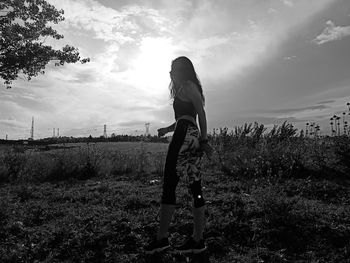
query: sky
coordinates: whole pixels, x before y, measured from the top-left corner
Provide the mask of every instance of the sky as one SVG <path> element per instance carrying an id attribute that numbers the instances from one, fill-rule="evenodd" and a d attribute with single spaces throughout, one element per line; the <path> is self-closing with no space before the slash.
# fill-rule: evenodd
<path id="1" fill-rule="evenodd" d="M 29 81 L 22 75 L 14 82 L 10 90 L 0 83 L 0 139 L 20 139 L 30 137 L 31 123 L 34 116 L 34 139 L 53 136 L 53 127 L 62 136 L 102 136 L 106 125 L 107 133 L 138 135 L 145 133 L 145 123 L 150 123 L 150 134 L 155 135 L 158 128 L 168 126 L 175 121 L 168 87 L 171 61 L 179 56 L 186 56 L 191 59 L 201 82 L 206 100 L 205 108 L 209 133 L 215 128 L 226 127 L 230 129 L 244 124 L 257 122 L 269 128 L 287 121 L 300 130 L 305 128 L 306 122 L 320 125 L 322 134 L 330 134 L 330 117 L 349 112 L 346 103 L 350 101 L 350 1 L 346 0 L 181 0 L 117 0 L 48 0 L 58 9 L 63 9 L 65 20 L 53 27 L 65 37 L 60 41 L 47 39 L 46 43 L 58 49 L 67 44 L 77 47 L 82 58 L 89 57 L 91 61 L 85 64 L 67 64 L 57 68 L 52 61 L 46 66 L 45 73 Z M 346 115 L 346 120 L 350 122 L 350 115 Z"/>

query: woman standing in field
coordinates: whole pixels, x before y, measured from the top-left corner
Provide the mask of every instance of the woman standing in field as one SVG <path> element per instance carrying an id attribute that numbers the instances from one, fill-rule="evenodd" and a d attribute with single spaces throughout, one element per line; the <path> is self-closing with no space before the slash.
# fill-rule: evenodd
<path id="1" fill-rule="evenodd" d="M 160 211 L 160 222 L 157 237 L 145 247 L 145 253 L 150 254 L 161 251 L 170 247 L 168 239 L 168 229 L 175 209 L 176 199 L 176 188 L 179 181 L 180 177 L 184 177 L 188 185 L 191 194 L 193 198 L 193 212 L 194 224 L 193 235 L 187 239 L 185 243 L 180 246 L 175 248 L 175 251 L 184 253 L 188 252 L 199 253 L 206 249 L 203 237 L 203 233 L 205 225 L 205 202 L 202 194 L 200 164 L 203 154 L 203 150 L 209 158 L 212 153 L 212 149 L 208 144 L 206 115 L 204 109 L 204 97 L 201 85 L 193 66 L 192 62 L 186 57 L 179 57 L 172 61 L 170 74 L 171 80 L 170 87 L 171 97 L 174 99 L 173 104 L 176 122 L 169 126 L 158 130 L 158 136 L 162 136 L 169 132 L 175 131 L 168 149 L 164 172 L 163 188 Z M 197 125 L 196 120 L 197 114 L 199 119 L 200 133 Z"/>

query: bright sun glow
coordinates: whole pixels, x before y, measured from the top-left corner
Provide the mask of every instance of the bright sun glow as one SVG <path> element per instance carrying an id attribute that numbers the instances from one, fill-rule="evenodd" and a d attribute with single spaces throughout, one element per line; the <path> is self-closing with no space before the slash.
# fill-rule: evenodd
<path id="1" fill-rule="evenodd" d="M 138 85 L 148 90 L 150 94 L 157 95 L 163 94 L 164 92 L 168 92 L 167 87 L 170 81 L 169 74 L 171 62 L 175 57 L 174 47 L 171 43 L 169 39 L 161 38 L 152 38 L 148 37 L 143 39 L 140 45 L 140 54 L 134 62 L 133 65 L 133 74 L 136 78 L 135 80 Z"/>

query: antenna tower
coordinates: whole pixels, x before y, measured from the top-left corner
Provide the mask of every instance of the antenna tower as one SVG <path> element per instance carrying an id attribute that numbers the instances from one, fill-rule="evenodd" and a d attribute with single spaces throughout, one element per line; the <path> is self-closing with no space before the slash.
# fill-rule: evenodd
<path id="1" fill-rule="evenodd" d="M 30 139 L 33 140 L 34 138 L 34 117 L 32 117 L 32 122 L 31 131 L 31 135 Z"/>
<path id="2" fill-rule="evenodd" d="M 150 135 L 149 134 L 149 129 L 150 123 L 148 122 L 149 123 L 145 123 L 146 132 L 145 135 L 146 136 Z"/>
<path id="3" fill-rule="evenodd" d="M 103 137 L 106 138 L 107 138 L 106 125 L 104 125 L 104 132 Z"/>

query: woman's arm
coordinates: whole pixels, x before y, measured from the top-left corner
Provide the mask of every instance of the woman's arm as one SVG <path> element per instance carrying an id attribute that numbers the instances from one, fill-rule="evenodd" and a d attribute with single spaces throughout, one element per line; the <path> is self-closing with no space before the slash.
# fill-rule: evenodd
<path id="1" fill-rule="evenodd" d="M 174 123 L 167 127 L 166 126 L 167 132 L 171 132 L 175 130 L 176 122 L 174 122 Z"/>
<path id="2" fill-rule="evenodd" d="M 210 159 L 211 159 L 213 152 L 213 151 L 212 147 L 208 144 L 207 137 L 207 127 L 206 114 L 203 105 L 203 103 L 201 95 L 197 88 L 193 84 L 192 88 L 191 86 L 187 88 L 187 93 L 189 98 L 193 104 L 197 112 L 198 116 L 201 135 L 200 140 L 200 147 L 206 154 L 209 160 Z"/>
<path id="3" fill-rule="evenodd" d="M 188 98 L 193 104 L 198 115 L 199 124 L 200 128 L 201 135 L 200 139 L 203 140 L 207 140 L 207 127 L 206 114 L 203 105 L 203 103 L 201 95 L 194 83 L 188 82 L 189 84 L 185 86 L 185 91 Z"/>
<path id="4" fill-rule="evenodd" d="M 158 129 L 158 136 L 161 137 L 165 135 L 166 133 L 174 131 L 175 129 L 176 122 L 173 123 L 173 124 L 167 127 Z"/>

